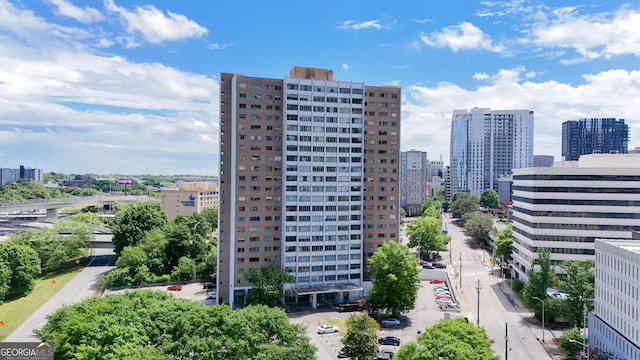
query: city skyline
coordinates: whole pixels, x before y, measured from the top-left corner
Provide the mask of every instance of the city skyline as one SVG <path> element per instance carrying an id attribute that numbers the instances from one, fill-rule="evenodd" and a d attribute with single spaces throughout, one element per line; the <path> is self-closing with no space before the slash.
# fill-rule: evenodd
<path id="1" fill-rule="evenodd" d="M 238 72 L 248 76 L 283 78 L 294 65 L 333 69 L 335 80 L 402 86 L 401 150 L 426 151 L 430 160 L 442 158 L 449 164 L 449 138 L 453 110 L 480 107 L 496 109 L 530 109 L 535 112 L 534 153 L 560 157 L 562 122 L 581 118 L 610 117 L 625 118 L 630 130 L 629 149 L 640 145 L 633 135 L 640 132 L 640 105 L 634 101 L 640 91 L 640 69 L 636 63 L 640 50 L 640 5 L 616 1 L 603 4 L 594 1 L 570 2 L 494 1 L 470 5 L 465 2 L 433 3 L 406 0 L 399 3 L 327 2 L 322 7 L 336 11 L 320 11 L 311 3 L 297 4 L 295 8 L 280 7 L 273 3 L 215 3 L 202 0 L 182 3 L 166 1 L 128 1 L 49 0 L 37 3 L 0 0 L 0 102 L 0 135 L 4 145 L 0 153 L 0 167 L 14 168 L 22 164 L 43 170 L 70 173 L 185 174 L 217 175 L 218 167 L 219 73 Z"/>

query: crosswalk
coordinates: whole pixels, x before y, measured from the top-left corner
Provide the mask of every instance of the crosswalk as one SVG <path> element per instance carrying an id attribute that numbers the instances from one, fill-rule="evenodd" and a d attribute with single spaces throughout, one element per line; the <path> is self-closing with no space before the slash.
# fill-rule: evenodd
<path id="1" fill-rule="evenodd" d="M 486 271 L 468 272 L 463 271 L 462 273 L 462 277 L 482 276 L 487 274 L 487 272 Z"/>
<path id="2" fill-rule="evenodd" d="M 452 263 L 452 266 L 459 266 L 461 263 L 464 267 L 464 265 L 481 265 L 481 263 L 477 261 L 473 260 L 466 260 L 461 262 L 456 260 L 455 259 Z"/>

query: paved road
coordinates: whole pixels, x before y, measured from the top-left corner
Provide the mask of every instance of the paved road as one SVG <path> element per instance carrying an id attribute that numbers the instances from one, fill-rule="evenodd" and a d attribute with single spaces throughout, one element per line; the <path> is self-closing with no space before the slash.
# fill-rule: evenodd
<path id="1" fill-rule="evenodd" d="M 512 304 L 508 296 L 512 296 L 509 289 L 501 290 L 501 280 L 499 276 L 490 275 L 489 254 L 480 249 L 472 248 L 471 240 L 464 234 L 462 229 L 455 224 L 450 217 L 445 216 L 444 220 L 447 224 L 448 232 L 452 239 L 451 246 L 451 267 L 448 271 L 456 273 L 452 279 L 457 289 L 458 298 L 461 302 L 463 310 L 467 310 L 471 315 L 468 320 L 478 323 L 478 292 L 480 296 L 480 308 L 479 325 L 485 328 L 488 334 L 495 342 L 492 347 L 501 358 L 505 360 L 505 323 L 508 327 L 508 358 L 522 360 L 539 360 L 552 359 L 540 342 L 542 334 L 540 325 L 532 319 L 528 309 L 520 307 L 518 303 Z M 480 280 L 480 291 L 476 290 Z"/>
<path id="2" fill-rule="evenodd" d="M 98 277 L 112 269 L 114 266 L 90 266 L 85 268 L 70 281 L 52 298 L 40 308 L 26 321 L 12 333 L 3 340 L 6 342 L 31 342 L 39 340 L 33 334 L 33 330 L 40 328 L 46 324 L 46 317 L 61 307 L 78 302 L 93 295 L 97 288 Z"/>

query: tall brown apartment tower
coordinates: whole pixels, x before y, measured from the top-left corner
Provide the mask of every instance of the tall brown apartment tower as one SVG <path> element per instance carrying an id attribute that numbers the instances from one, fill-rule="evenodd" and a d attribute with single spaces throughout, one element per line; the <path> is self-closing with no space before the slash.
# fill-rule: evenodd
<path id="1" fill-rule="evenodd" d="M 244 278 L 247 269 L 272 262 L 290 272 L 296 279 L 295 283 L 287 285 L 285 302 L 290 303 L 305 303 L 315 308 L 319 304 L 343 301 L 363 294 L 363 282 L 370 280 L 366 271 L 366 262 L 383 242 L 399 240 L 400 87 L 391 86 L 366 86 L 362 83 L 333 80 L 333 71 L 319 68 L 294 67 L 285 79 L 249 77 L 240 74 L 222 73 L 220 79 L 220 183 L 218 267 L 218 302 L 241 307 L 252 286 Z"/>

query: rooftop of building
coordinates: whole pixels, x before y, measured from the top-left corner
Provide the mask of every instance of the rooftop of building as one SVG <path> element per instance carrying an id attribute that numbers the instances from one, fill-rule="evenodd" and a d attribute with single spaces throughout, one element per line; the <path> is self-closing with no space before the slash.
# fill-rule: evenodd
<path id="1" fill-rule="evenodd" d="M 640 254 L 640 240 L 628 240 L 606 239 L 597 239 L 597 241 L 614 246 L 639 254 Z"/>

